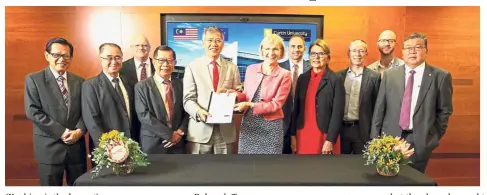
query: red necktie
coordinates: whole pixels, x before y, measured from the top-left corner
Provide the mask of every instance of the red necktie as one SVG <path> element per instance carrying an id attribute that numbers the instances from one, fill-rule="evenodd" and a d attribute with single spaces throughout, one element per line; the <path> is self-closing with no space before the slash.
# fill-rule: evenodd
<path id="1" fill-rule="evenodd" d="M 412 104 L 412 94 L 414 81 L 414 77 L 415 71 L 411 70 L 403 96 L 402 104 L 401 108 L 399 125 L 403 130 L 407 130 L 409 128 L 410 124 L 411 102 Z"/>
<path id="2" fill-rule="evenodd" d="M 218 65 L 216 61 L 213 61 L 211 62 L 213 66 L 213 83 L 214 91 L 217 91 L 218 84 L 219 80 L 219 76 Z"/>
<path id="3" fill-rule="evenodd" d="M 168 119 L 168 126 L 171 127 L 174 107 L 173 96 L 173 90 L 172 86 L 171 81 L 167 80 L 166 79 L 163 83 L 166 85 L 165 96 L 166 101 L 168 105 L 168 111 L 167 109 Z"/>
<path id="4" fill-rule="evenodd" d="M 146 64 L 144 63 L 141 64 L 142 67 L 140 79 L 140 81 L 145 80 L 147 77 Z"/>

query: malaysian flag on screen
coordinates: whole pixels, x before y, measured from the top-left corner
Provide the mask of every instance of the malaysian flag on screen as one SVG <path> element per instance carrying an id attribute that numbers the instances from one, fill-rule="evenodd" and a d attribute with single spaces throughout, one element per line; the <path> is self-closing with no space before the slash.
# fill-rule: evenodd
<path id="1" fill-rule="evenodd" d="M 173 35 L 174 40 L 198 40 L 198 28 L 175 28 L 174 31 L 174 37 Z"/>

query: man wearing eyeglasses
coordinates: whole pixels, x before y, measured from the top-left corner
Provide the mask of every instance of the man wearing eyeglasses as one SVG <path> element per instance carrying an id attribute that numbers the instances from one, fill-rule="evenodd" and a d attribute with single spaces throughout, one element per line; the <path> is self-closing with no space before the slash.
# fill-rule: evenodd
<path id="1" fill-rule="evenodd" d="M 224 124 L 210 124 L 206 123 L 206 118 L 212 115 L 208 112 L 208 108 L 210 101 L 211 92 L 222 93 L 232 93 L 241 90 L 242 86 L 237 66 L 233 63 L 224 59 L 220 54 L 224 46 L 224 35 L 221 29 L 215 26 L 210 26 L 205 28 L 203 35 L 203 46 L 205 50 L 205 56 L 196 59 L 185 67 L 185 75 L 183 80 L 184 86 L 183 102 L 185 111 L 190 115 L 189 124 L 188 123 L 187 148 L 188 152 L 192 154 L 229 154 L 234 152 L 234 143 L 236 140 L 236 131 L 234 123 Z"/>
<path id="2" fill-rule="evenodd" d="M 136 112 L 141 123 L 141 147 L 144 152 L 151 154 L 181 154 L 185 153 L 185 143 L 184 136 L 188 126 L 188 116 L 183 107 L 183 84 L 181 80 L 175 77 L 170 77 L 176 64 L 176 54 L 174 50 L 167 46 L 160 46 L 155 49 L 153 57 L 155 61 L 155 75 L 144 80 L 135 85 L 135 102 Z"/>
<path id="3" fill-rule="evenodd" d="M 453 112 L 452 103 L 452 95 L 453 91 L 451 74 L 445 70 L 432 66 L 425 61 L 428 53 L 427 42 L 427 37 L 420 33 L 413 33 L 405 38 L 402 54 L 406 65 L 385 72 L 381 84 L 375 108 L 371 133 L 371 139 L 384 134 L 402 138 L 409 142 L 414 149 L 414 153 L 410 159 L 413 162 L 412 167 L 423 173 L 425 172 L 428 162 L 433 150 L 439 145 L 439 141 L 445 134 L 449 118 Z"/>
<path id="4" fill-rule="evenodd" d="M 380 74 L 369 69 L 364 66 L 365 57 L 367 56 L 367 44 L 362 40 L 355 40 L 350 43 L 348 54 L 350 64 L 348 68 L 339 72 L 340 75 L 344 78 L 345 96 L 345 104 L 342 129 L 341 134 L 341 154 L 363 154 L 364 146 L 369 140 L 372 117 L 375 103 L 381 80 Z"/>
<path id="5" fill-rule="evenodd" d="M 303 36 L 299 35 L 294 35 L 289 39 L 288 46 L 288 53 L 289 59 L 279 64 L 283 68 L 291 71 L 292 81 L 291 85 L 292 87 L 284 105 L 283 104 L 284 120 L 284 133 L 283 154 L 292 154 L 291 143 L 291 139 L 289 127 L 290 127 L 291 116 L 293 107 L 293 100 L 295 88 L 296 83 L 299 76 L 303 73 L 311 69 L 310 61 L 304 60 L 303 55 L 306 51 L 305 40 Z"/>
<path id="6" fill-rule="evenodd" d="M 119 73 L 122 65 L 123 55 L 121 49 L 117 44 L 111 43 L 105 43 L 99 46 L 99 57 L 102 68 L 102 72 L 98 75 L 84 82 L 82 88 L 83 118 L 91 138 L 94 143 L 94 146 L 98 146 L 101 135 L 112 130 L 117 130 L 124 133 L 125 136 L 130 138 L 134 132 L 131 120 L 136 117 L 133 113 L 134 109 L 133 90 L 129 85 L 128 79 Z"/>
<path id="7" fill-rule="evenodd" d="M 86 155 L 84 134 L 86 130 L 81 114 L 81 86 L 84 80 L 82 77 L 68 71 L 70 66 L 74 50 L 72 45 L 66 40 L 62 38 L 52 38 L 46 45 L 44 56 L 49 65 L 45 70 L 29 74 L 25 79 L 24 104 L 27 118 L 33 121 L 33 141 L 35 158 L 38 164 L 39 178 L 41 186 L 62 186 L 63 182 L 63 175 L 66 170 L 66 178 L 68 186 L 72 186 L 77 178 L 86 172 Z"/>
<path id="8" fill-rule="evenodd" d="M 396 45 L 396 36 L 394 32 L 390 30 L 386 30 L 380 34 L 379 38 L 377 42 L 377 46 L 381 55 L 381 59 L 367 66 L 369 68 L 374 71 L 379 73 L 382 75 L 385 70 L 394 68 L 399 66 L 404 65 L 404 61 L 394 56 L 394 52 Z"/>
<path id="9" fill-rule="evenodd" d="M 152 59 L 149 56 L 150 51 L 151 47 L 149 42 L 147 38 L 143 35 L 139 34 L 134 37 L 131 42 L 131 48 L 134 55 L 133 57 L 123 62 L 120 74 L 126 77 L 128 85 L 133 89 L 136 83 L 140 81 L 144 80 L 154 74 L 155 71 Z M 132 136 L 135 141 L 140 142 L 140 123 L 137 117 L 132 118 L 134 132 L 133 132 Z"/>

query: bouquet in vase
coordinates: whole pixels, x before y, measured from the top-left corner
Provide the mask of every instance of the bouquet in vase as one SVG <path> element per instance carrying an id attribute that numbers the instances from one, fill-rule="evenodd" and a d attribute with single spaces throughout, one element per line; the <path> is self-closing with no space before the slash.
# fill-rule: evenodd
<path id="1" fill-rule="evenodd" d="M 377 171 L 380 175 L 387 176 L 394 176 L 398 174 L 400 169 L 400 165 L 406 165 L 412 162 L 408 159 L 414 154 L 414 148 L 409 150 L 410 144 L 405 140 L 398 137 L 394 137 L 389 135 L 383 135 L 370 141 L 366 144 L 363 156 L 366 160 L 366 165 L 375 165 Z"/>
<path id="2" fill-rule="evenodd" d="M 150 164 L 147 159 L 147 154 L 141 151 L 139 144 L 131 139 L 124 136 L 124 134 L 116 130 L 112 130 L 112 131 L 102 134 L 99 144 L 97 147 L 89 157 L 97 164 L 91 172 L 95 173 L 92 178 L 94 178 L 98 176 L 100 172 L 104 167 L 108 168 L 111 166 L 113 170 L 117 175 L 124 174 L 130 174 L 135 168 L 149 165 Z"/>

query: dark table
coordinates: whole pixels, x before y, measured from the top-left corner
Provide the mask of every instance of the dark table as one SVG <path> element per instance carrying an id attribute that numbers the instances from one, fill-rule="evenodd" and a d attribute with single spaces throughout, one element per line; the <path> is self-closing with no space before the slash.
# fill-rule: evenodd
<path id="1" fill-rule="evenodd" d="M 136 169 L 131 175 L 118 176 L 111 172 L 111 169 L 104 169 L 98 178 L 91 179 L 92 173 L 88 172 L 76 179 L 75 185 L 82 186 L 433 186 L 437 184 L 425 175 L 408 166 L 402 166 L 398 175 L 393 177 L 385 177 L 377 174 L 374 166 L 364 166 L 365 161 L 361 155 L 339 155 L 335 156 L 315 155 L 194 155 L 185 154 L 181 155 L 149 155 L 150 166 Z"/>

